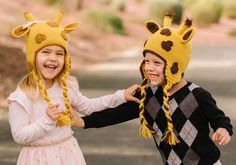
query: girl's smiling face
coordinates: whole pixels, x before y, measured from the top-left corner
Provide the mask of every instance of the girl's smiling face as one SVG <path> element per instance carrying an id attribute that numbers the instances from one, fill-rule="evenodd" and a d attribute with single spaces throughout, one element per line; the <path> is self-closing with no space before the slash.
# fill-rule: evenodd
<path id="1" fill-rule="evenodd" d="M 38 74 L 42 77 L 45 83 L 50 82 L 52 83 L 54 78 L 61 72 L 64 66 L 65 60 L 65 51 L 62 47 L 54 45 L 50 46 L 47 46 L 38 51 L 36 55 L 36 66 Z"/>
<path id="2" fill-rule="evenodd" d="M 165 81 L 164 71 L 165 63 L 163 60 L 156 55 L 149 52 L 148 51 L 145 55 L 144 59 L 145 63 L 145 70 L 152 86 L 154 86 L 163 85 Z"/>

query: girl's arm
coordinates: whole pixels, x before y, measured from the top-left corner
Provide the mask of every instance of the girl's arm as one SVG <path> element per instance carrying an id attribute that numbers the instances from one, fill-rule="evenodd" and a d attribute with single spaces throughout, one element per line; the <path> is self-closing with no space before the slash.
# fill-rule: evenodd
<path id="1" fill-rule="evenodd" d="M 37 140 L 42 137 L 49 131 L 55 128 L 55 122 L 49 118 L 46 114 L 42 117 L 40 118 L 36 121 L 32 123 L 30 123 L 30 115 L 25 109 L 22 105 L 15 101 L 12 101 L 9 105 L 9 121 L 13 138 L 14 138 L 15 142 L 21 144 L 25 145 Z"/>
<path id="2" fill-rule="evenodd" d="M 74 95 L 71 103 L 72 107 L 77 111 L 83 114 L 88 115 L 94 112 L 109 108 L 113 108 L 129 100 L 138 101 L 138 99 L 133 97 L 132 97 L 134 92 L 141 86 L 137 85 L 134 85 L 129 88 L 125 90 L 119 90 L 113 94 L 107 95 L 101 97 L 95 98 L 88 98 L 85 96 L 83 96 L 79 90 L 79 87 L 76 79 L 75 79 L 72 87 Z"/>

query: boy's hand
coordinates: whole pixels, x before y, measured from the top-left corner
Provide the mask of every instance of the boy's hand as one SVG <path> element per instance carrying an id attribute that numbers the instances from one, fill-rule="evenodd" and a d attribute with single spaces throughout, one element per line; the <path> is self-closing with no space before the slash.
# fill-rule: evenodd
<path id="1" fill-rule="evenodd" d="M 134 85 L 133 85 L 126 89 L 124 93 L 124 98 L 125 96 L 126 101 L 134 101 L 138 103 L 139 103 L 140 100 L 134 97 L 133 95 L 136 91 L 140 90 L 141 86 L 137 84 L 136 84 Z"/>
<path id="2" fill-rule="evenodd" d="M 75 112 L 72 108 L 71 112 L 72 116 L 72 120 L 73 126 L 81 128 L 84 128 L 85 126 L 84 120 L 80 117 L 79 116 L 76 111 Z"/>
<path id="3" fill-rule="evenodd" d="M 58 109 L 59 105 L 60 104 L 52 104 L 48 106 L 46 110 L 46 113 L 48 117 L 54 121 L 56 121 L 59 117 L 60 113 Z"/>
<path id="4" fill-rule="evenodd" d="M 218 128 L 215 132 L 212 137 L 212 140 L 219 144 L 220 145 L 227 145 L 225 144 L 229 143 L 230 139 L 230 136 L 228 132 L 225 128 Z"/>

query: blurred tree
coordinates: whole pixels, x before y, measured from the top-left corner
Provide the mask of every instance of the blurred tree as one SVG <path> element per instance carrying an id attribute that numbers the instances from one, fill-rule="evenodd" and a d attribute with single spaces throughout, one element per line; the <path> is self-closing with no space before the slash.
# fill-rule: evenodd
<path id="1" fill-rule="evenodd" d="M 77 5 L 77 9 L 80 10 L 82 9 L 83 5 L 83 0 L 78 0 Z"/>
<path id="2" fill-rule="evenodd" d="M 180 23 L 180 22 L 182 18 L 183 8 L 181 2 L 178 0 L 150 0 L 149 3 L 149 13 L 150 17 L 151 17 L 156 20 L 161 24 L 163 19 L 163 16 L 168 13 L 171 13 L 175 15 L 173 22 L 176 23 Z"/>
<path id="3" fill-rule="evenodd" d="M 95 10 L 89 10 L 87 14 L 90 21 L 95 25 L 101 30 L 105 32 L 112 32 L 118 34 L 122 34 L 122 35 L 126 34 L 123 24 L 123 22 L 121 18 L 113 13 L 103 11 Z"/>
<path id="4" fill-rule="evenodd" d="M 225 0 L 223 1 L 224 9 L 224 15 L 228 17 L 228 18 L 235 19 L 236 19 L 236 0 Z"/>
<path id="5" fill-rule="evenodd" d="M 112 0 L 112 5 L 114 9 L 120 11 L 124 11 L 125 9 L 125 1 L 123 0 Z"/>
<path id="6" fill-rule="evenodd" d="M 221 17 L 223 9 L 223 6 L 220 1 L 216 0 L 199 0 L 197 1 L 189 7 L 189 10 L 192 15 L 195 22 L 200 26 L 207 26 L 213 23 L 218 23 Z"/>

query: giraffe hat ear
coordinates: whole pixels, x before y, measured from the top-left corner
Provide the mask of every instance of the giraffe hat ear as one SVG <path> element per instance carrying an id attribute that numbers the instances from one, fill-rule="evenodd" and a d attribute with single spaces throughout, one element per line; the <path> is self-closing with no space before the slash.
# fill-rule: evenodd
<path id="1" fill-rule="evenodd" d="M 79 28 L 80 24 L 81 23 L 70 23 L 72 24 L 68 24 L 64 26 L 64 30 L 67 34 L 68 33 L 75 30 L 75 29 Z"/>
<path id="2" fill-rule="evenodd" d="M 18 26 L 13 29 L 11 34 L 15 37 L 21 37 L 28 33 L 29 32 L 29 28 L 27 27 L 28 28 L 23 28 L 23 25 L 20 25 Z"/>
<path id="3" fill-rule="evenodd" d="M 160 29 L 161 27 L 159 24 L 152 20 L 145 22 L 145 26 L 149 32 L 154 33 Z"/>
<path id="4" fill-rule="evenodd" d="M 195 32 L 195 30 L 192 26 L 191 28 L 189 28 L 186 30 L 185 31 L 181 36 L 181 41 L 182 43 L 186 43 L 190 41 L 192 38 Z"/>

